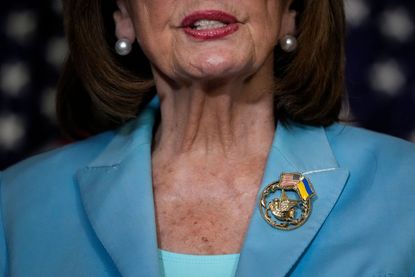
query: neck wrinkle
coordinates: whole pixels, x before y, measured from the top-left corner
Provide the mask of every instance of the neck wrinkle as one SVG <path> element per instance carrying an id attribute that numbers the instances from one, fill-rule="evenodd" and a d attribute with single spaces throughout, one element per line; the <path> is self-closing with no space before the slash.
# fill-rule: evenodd
<path id="1" fill-rule="evenodd" d="M 155 78 L 161 105 L 161 122 L 157 132 L 154 148 L 154 153 L 162 153 L 172 157 L 188 153 L 197 153 L 205 157 L 210 155 L 221 156 L 225 158 L 240 158 L 246 155 L 262 155 L 269 150 L 274 135 L 275 127 L 273 100 L 275 81 L 272 74 L 261 73 L 248 78 L 208 83 L 195 81 L 193 84 L 174 87 L 161 76 Z"/>
<path id="2" fill-rule="evenodd" d="M 220 155 L 226 158 L 248 155 L 263 150 L 264 146 L 272 142 L 275 126 L 271 96 L 264 97 L 263 101 L 247 104 L 234 103 L 231 97 L 227 96 L 213 97 L 201 94 L 180 101 L 173 101 L 166 99 L 161 103 L 161 110 L 162 122 L 157 132 L 157 140 L 155 150 L 174 155 L 180 155 L 186 153 L 197 153 L 207 155 Z M 175 102 L 178 105 L 171 105 Z"/>

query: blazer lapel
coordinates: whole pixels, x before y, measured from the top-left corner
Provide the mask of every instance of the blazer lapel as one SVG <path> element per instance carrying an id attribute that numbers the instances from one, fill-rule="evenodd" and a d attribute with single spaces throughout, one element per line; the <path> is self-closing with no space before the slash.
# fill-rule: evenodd
<path id="1" fill-rule="evenodd" d="M 126 277 L 139 276 L 160 277 L 160 267 L 158 257 L 155 218 L 152 187 L 151 164 L 151 142 L 155 115 L 158 110 L 158 102 L 156 98 L 138 118 L 121 128 L 112 141 L 95 161 L 77 172 L 77 179 L 84 208 L 93 229 L 121 274 Z M 328 143 L 324 129 L 293 125 L 285 126 L 279 124 L 269 156 L 261 187 L 259 193 L 269 184 L 279 179 L 280 174 L 284 172 L 300 172 L 307 175 L 314 187 L 317 195 L 313 200 L 313 210 L 307 222 L 299 228 L 291 231 L 280 231 L 269 226 L 261 217 L 258 206 L 255 207 L 244 242 L 237 271 L 237 276 L 286 276 L 311 242 L 334 206 L 348 177 L 348 170 L 339 168 Z"/>
<path id="2" fill-rule="evenodd" d="M 78 171 L 77 178 L 84 208 L 92 227 L 122 276 L 160 276 L 159 270 L 155 218 L 153 200 L 151 166 L 151 143 L 152 131 L 157 104 L 153 101 L 146 110 L 141 113 L 138 119 L 129 123 L 119 130 L 115 137 L 99 157 L 88 166 Z"/>
<path id="3" fill-rule="evenodd" d="M 259 194 L 269 184 L 279 179 L 281 173 L 288 172 L 299 172 L 305 174 L 313 184 L 316 194 L 312 201 L 312 212 L 306 223 L 297 229 L 289 231 L 275 229 L 268 225 L 261 216 L 258 207 L 258 200 L 252 216 L 242 249 L 236 276 L 240 277 L 249 276 L 287 276 L 313 239 L 329 214 L 341 193 L 348 176 L 348 170 L 339 168 L 327 140 L 324 129 L 311 127 L 292 125 L 286 126 L 279 124 L 267 164 Z"/>

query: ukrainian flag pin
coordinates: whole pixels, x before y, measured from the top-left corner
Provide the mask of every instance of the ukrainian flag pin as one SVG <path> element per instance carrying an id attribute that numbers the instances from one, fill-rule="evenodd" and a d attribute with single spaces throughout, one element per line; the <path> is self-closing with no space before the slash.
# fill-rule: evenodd
<path id="1" fill-rule="evenodd" d="M 314 189 L 310 181 L 306 177 L 299 173 L 283 173 L 280 177 L 279 181 L 270 184 L 262 191 L 259 206 L 261 214 L 265 221 L 270 225 L 275 228 L 283 230 L 291 230 L 299 227 L 303 225 L 311 214 L 312 206 L 311 200 L 316 194 Z"/>

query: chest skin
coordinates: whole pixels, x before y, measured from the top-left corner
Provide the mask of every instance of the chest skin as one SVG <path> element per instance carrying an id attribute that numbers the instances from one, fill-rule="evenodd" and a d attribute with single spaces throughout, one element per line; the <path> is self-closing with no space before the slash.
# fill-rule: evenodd
<path id="1" fill-rule="evenodd" d="M 263 162 L 249 166 L 247 165 L 227 171 L 226 165 L 222 171 L 217 168 L 212 170 L 204 167 L 193 166 L 194 171 L 189 170 L 185 172 L 171 165 L 166 167 L 155 167 L 153 171 L 153 184 L 157 229 L 158 248 L 178 253 L 197 254 L 226 254 L 239 253 L 243 243 L 245 234 L 248 227 L 250 218 L 256 204 L 256 197 L 262 176 Z"/>

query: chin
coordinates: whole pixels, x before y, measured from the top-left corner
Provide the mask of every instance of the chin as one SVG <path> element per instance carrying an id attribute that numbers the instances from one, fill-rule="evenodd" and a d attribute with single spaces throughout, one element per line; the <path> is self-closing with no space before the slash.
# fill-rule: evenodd
<path id="1" fill-rule="evenodd" d="M 190 79 L 204 79 L 208 80 L 217 79 L 236 78 L 247 74 L 248 69 L 253 67 L 252 58 L 250 57 L 249 52 L 237 53 L 233 51 L 222 49 L 223 50 L 216 49 L 213 51 L 204 51 L 201 53 L 195 53 L 186 59 L 183 65 L 183 71 L 186 72 Z"/>

